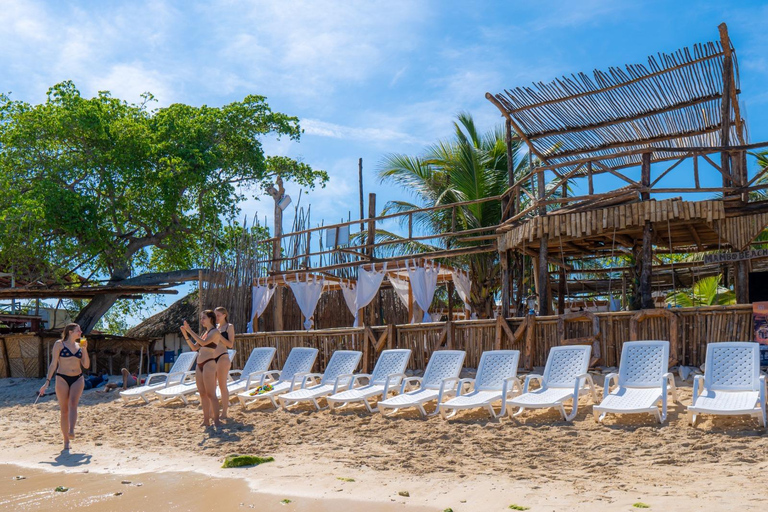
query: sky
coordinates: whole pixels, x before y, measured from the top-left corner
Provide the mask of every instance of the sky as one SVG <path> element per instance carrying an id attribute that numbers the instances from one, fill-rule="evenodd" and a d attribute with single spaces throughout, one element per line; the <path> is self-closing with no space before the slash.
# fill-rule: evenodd
<path id="1" fill-rule="evenodd" d="M 365 194 L 376 192 L 378 210 L 389 200 L 404 197 L 404 191 L 377 182 L 375 173 L 384 156 L 391 153 L 420 154 L 428 144 L 451 137 L 456 113 L 469 111 L 484 132 L 502 122 L 498 111 L 484 95 L 537 81 L 549 81 L 562 75 L 631 63 L 645 63 L 648 55 L 719 39 L 717 25 L 726 21 L 738 58 L 742 92 L 740 100 L 752 141 L 768 140 L 768 35 L 768 3 L 759 1 L 653 1 L 583 0 L 579 2 L 461 1 L 237 1 L 233 0 L 189 1 L 70 1 L 0 0 L 0 70 L 0 90 L 29 103 L 41 103 L 50 85 L 72 79 L 85 97 L 106 89 L 128 102 L 139 102 L 142 92 L 152 92 L 161 107 L 175 103 L 220 106 L 252 94 L 264 95 L 272 109 L 299 117 L 304 133 L 299 142 L 266 138 L 263 142 L 268 154 L 292 156 L 329 173 L 330 183 L 301 197 L 301 205 L 311 204 L 312 225 L 332 223 L 359 215 L 357 161 L 363 158 Z M 272 220 L 272 200 L 254 196 L 241 205 L 243 216 Z M 301 188 L 290 183 L 285 188 L 296 204 Z M 288 208 L 284 226 L 290 229 L 293 207 Z"/>

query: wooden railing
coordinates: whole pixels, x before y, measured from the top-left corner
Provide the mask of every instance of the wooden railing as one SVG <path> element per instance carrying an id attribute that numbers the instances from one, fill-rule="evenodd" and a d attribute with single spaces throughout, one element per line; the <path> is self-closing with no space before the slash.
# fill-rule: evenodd
<path id="1" fill-rule="evenodd" d="M 595 336 L 593 321 L 571 321 L 564 323 L 563 332 L 559 332 L 557 316 L 480 320 L 303 331 L 268 332 L 237 335 L 235 367 L 241 368 L 253 347 L 272 346 L 277 349 L 274 368 L 281 368 L 291 348 L 301 346 L 319 348 L 319 355 L 314 371 L 322 371 L 335 350 L 348 349 L 364 352 L 362 371 L 371 371 L 380 352 L 385 349 L 408 348 L 413 351 L 409 369 L 424 369 L 432 353 L 441 349 L 458 349 L 467 351 L 465 366 L 477 368 L 482 351 L 497 349 L 516 349 L 521 351 L 521 367 L 544 366 L 550 348 L 581 339 L 599 344 L 600 359 L 596 364 L 606 366 L 618 366 L 623 343 L 632 339 L 671 340 L 670 363 L 698 366 L 704 363 L 707 342 L 753 340 L 752 305 L 735 305 L 676 309 L 599 313 L 595 315 L 599 321 L 599 335 Z"/>

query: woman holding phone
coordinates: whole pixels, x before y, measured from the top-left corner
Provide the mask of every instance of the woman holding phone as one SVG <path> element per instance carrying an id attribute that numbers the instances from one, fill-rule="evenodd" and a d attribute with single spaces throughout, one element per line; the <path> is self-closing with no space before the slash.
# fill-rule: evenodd
<path id="1" fill-rule="evenodd" d="M 77 408 L 84 389 L 84 381 L 82 369 L 90 367 L 90 361 L 87 349 L 87 341 L 83 337 L 79 344 L 76 340 L 81 339 L 82 331 L 79 325 L 75 323 L 71 323 L 64 328 L 61 339 L 56 341 L 52 348 L 52 360 L 48 369 L 46 382 L 39 390 L 40 396 L 44 395 L 55 373 L 55 391 L 61 410 L 60 421 L 61 429 L 64 440 L 64 450 L 68 450 L 70 446 L 70 441 L 75 435 L 74 431 L 77 419 Z"/>
<path id="2" fill-rule="evenodd" d="M 195 376 L 197 386 L 201 399 L 201 403 L 203 410 L 203 426 L 210 426 L 211 419 L 216 428 L 220 427 L 219 414 L 219 406 L 216 394 L 216 353 L 219 346 L 223 344 L 223 339 L 216 327 L 216 316 L 212 310 L 205 310 L 200 315 L 200 325 L 205 331 L 201 336 L 194 333 L 186 320 L 180 329 L 191 350 L 198 351 L 198 355 Z M 190 341 L 190 336 L 194 341 Z"/>

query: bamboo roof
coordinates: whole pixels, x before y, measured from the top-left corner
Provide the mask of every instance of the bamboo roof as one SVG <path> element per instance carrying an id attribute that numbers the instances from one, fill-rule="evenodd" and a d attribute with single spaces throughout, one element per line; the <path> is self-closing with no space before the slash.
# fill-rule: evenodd
<path id="1" fill-rule="evenodd" d="M 144 321 L 130 329 L 126 332 L 126 336 L 137 338 L 162 338 L 165 334 L 180 333 L 180 327 L 186 319 L 192 328 L 196 333 L 199 329 L 199 311 L 198 296 L 197 292 L 193 292 L 172 304 L 166 309 L 148 318 Z"/>
<path id="2" fill-rule="evenodd" d="M 739 87 L 738 68 L 735 53 L 727 34 L 727 29 L 723 23 L 720 27 L 720 40 L 686 47 L 669 54 L 663 53 L 648 57 L 648 64 L 631 64 L 624 67 L 612 67 L 605 71 L 595 70 L 592 75 L 581 73 L 564 76 L 547 83 L 539 82 L 527 87 L 518 87 L 486 96 L 510 122 L 518 135 L 544 164 L 556 167 L 576 167 L 575 162 L 589 158 L 600 159 L 605 166 L 615 169 L 640 164 L 640 154 L 627 154 L 648 147 L 679 148 L 724 146 L 723 111 L 727 110 L 726 128 L 731 127 L 727 139 L 745 144 L 745 128 L 740 116 L 738 101 Z M 659 151 L 653 153 L 653 161 L 661 161 L 679 157 L 679 153 Z M 724 92 L 730 101 L 723 101 Z"/>

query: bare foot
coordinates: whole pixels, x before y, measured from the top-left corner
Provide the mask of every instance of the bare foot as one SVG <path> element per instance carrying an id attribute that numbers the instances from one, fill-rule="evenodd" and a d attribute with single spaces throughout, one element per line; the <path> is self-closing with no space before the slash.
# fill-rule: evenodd
<path id="1" fill-rule="evenodd" d="M 68 433 L 68 436 L 70 439 L 74 439 L 75 438 L 75 434 L 73 431 Z"/>

